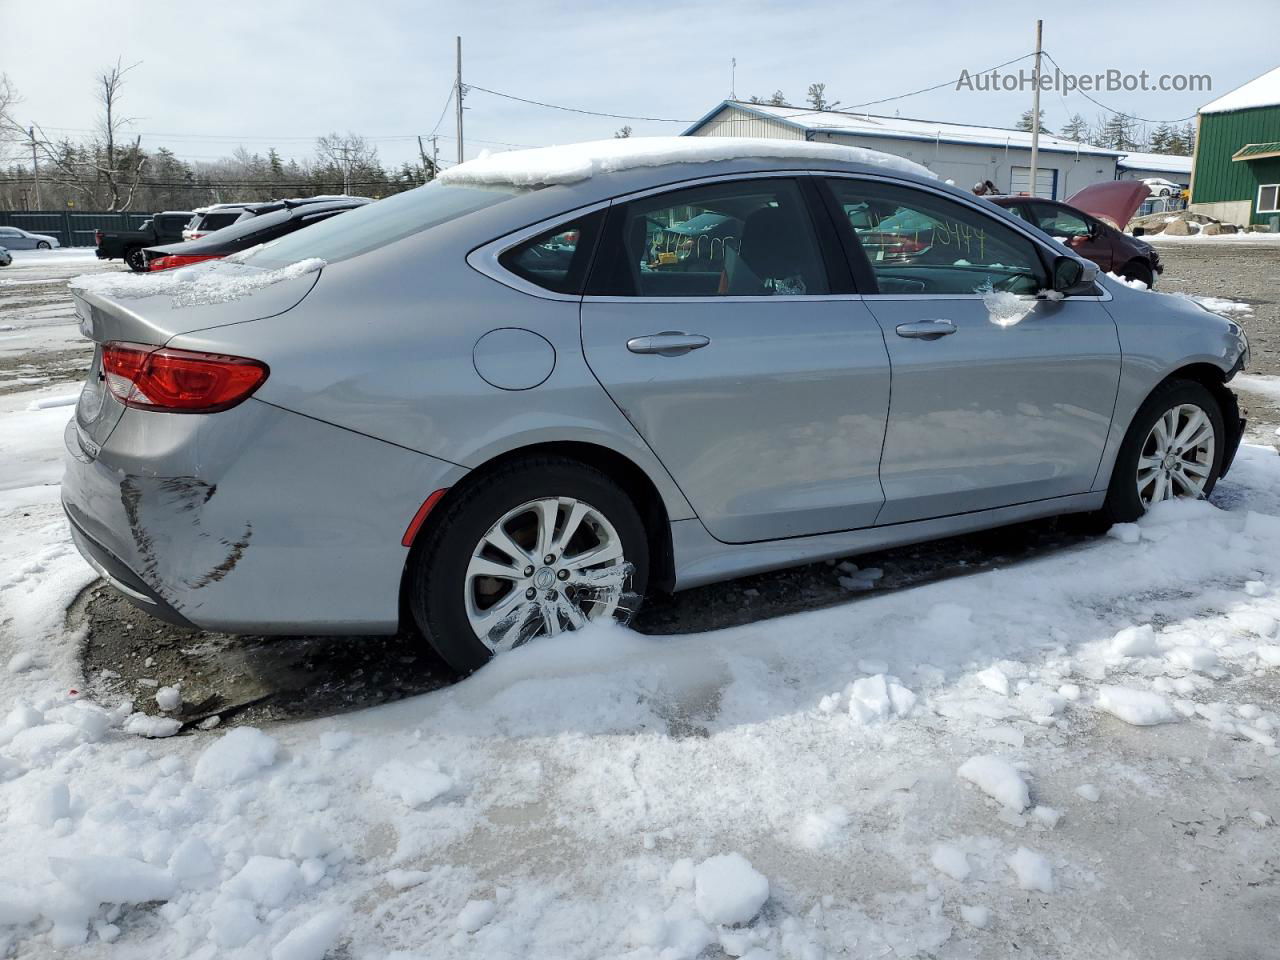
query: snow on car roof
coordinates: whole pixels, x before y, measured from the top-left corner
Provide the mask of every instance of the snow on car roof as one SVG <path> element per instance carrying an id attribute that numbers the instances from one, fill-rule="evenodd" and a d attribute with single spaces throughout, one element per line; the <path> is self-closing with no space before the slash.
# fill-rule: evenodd
<path id="1" fill-rule="evenodd" d="M 483 155 L 443 171 L 438 179 L 449 184 L 497 185 L 502 184 L 531 187 L 580 182 L 598 174 L 683 163 L 697 163 L 739 159 L 821 160 L 875 165 L 934 179 L 936 175 L 921 165 L 894 155 L 863 148 L 811 142 L 752 138 L 629 137 Z"/>
<path id="2" fill-rule="evenodd" d="M 1200 108 L 1200 114 L 1231 111 L 1259 107 L 1271 106 L 1280 104 L 1280 67 L 1276 67 L 1260 76 Z"/>

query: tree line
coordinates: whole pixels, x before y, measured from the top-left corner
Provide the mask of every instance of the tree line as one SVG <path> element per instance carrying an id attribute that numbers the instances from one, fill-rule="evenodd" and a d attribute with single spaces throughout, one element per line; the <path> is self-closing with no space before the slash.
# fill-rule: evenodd
<path id="1" fill-rule="evenodd" d="M 283 197 L 347 193 L 378 198 L 418 186 L 435 177 L 436 167 L 424 153 L 418 163 L 405 162 L 396 167 L 382 164 L 375 146 L 355 133 L 333 133 L 316 139 L 311 156 L 285 159 L 273 146 L 264 154 L 239 147 L 228 157 L 210 162 L 182 159 L 166 148 L 146 145 L 139 136 L 128 133 L 132 120 L 121 113 L 122 92 L 130 70 L 118 61 L 95 78 L 94 90 L 99 109 L 93 134 L 79 138 L 49 136 L 37 125 L 23 127 L 14 114 L 21 98 L 10 80 L 0 73 L 0 209 L 74 209 L 152 212 L 163 210 L 186 210 L 218 202 L 271 200 Z"/>

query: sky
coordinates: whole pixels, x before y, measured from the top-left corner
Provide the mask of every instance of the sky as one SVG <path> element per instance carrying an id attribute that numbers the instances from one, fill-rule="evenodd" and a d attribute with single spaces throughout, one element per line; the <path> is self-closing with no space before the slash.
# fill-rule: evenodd
<path id="1" fill-rule="evenodd" d="M 788 4 L 743 0 L 691 3 L 537 0 L 477 0 L 450 3 L 366 0 L 360 5 L 319 0 L 224 0 L 218 3 L 158 3 L 153 0 L 0 0 L 0 66 L 24 98 L 16 117 L 40 124 L 50 136 L 79 134 L 94 123 L 93 78 L 117 59 L 133 64 L 122 103 L 145 147 L 166 146 L 183 158 L 213 161 L 241 145 L 263 154 L 272 145 L 284 156 L 309 157 L 318 134 L 354 132 L 374 141 L 385 163 L 416 157 L 418 136 L 436 132 L 442 161 L 457 159 L 453 110 L 443 111 L 454 79 L 454 36 L 464 37 L 464 82 L 523 97 L 601 112 L 671 118 L 682 123 L 611 119 L 541 108 L 474 90 L 465 98 L 465 154 L 608 137 L 626 123 L 636 135 L 678 134 L 735 90 L 740 99 L 781 89 L 792 103 L 802 103 L 809 82 L 825 82 L 828 98 L 858 104 L 946 82 L 945 88 L 866 109 L 873 113 L 1011 127 L 1030 105 L 1031 92 L 957 92 L 951 81 L 1033 51 L 1036 5 L 1027 3 L 867 2 L 860 0 L 801 0 Z M 1249 37 L 1276 35 L 1280 14 L 1276 0 L 1232 0 L 1229 16 L 1209 16 L 1203 0 L 1148 5 L 1085 1 L 1042 6 L 1044 46 L 1066 70 L 1210 74 L 1212 93 L 1097 93 L 1094 97 L 1111 107 L 1153 120 L 1176 119 L 1277 65 L 1273 45 L 1253 43 Z M 1052 92 L 1041 95 L 1047 125 L 1057 131 L 1075 111 L 1094 121 L 1103 111 L 1077 93 L 1064 98 Z"/>

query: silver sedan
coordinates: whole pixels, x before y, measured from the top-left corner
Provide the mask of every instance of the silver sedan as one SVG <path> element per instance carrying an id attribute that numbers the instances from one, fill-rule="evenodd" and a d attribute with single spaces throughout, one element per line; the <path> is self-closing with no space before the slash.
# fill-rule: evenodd
<path id="1" fill-rule="evenodd" d="M 443 179 L 280 239 L 242 262 L 185 267 L 155 285 L 107 274 L 75 291 L 83 330 L 97 345 L 92 369 L 68 432 L 64 503 L 80 550 L 108 581 L 155 615 L 204 628 L 255 633 L 392 633 L 406 614 L 449 663 L 464 672 L 532 639 L 624 616 L 645 594 L 1056 514 L 1093 511 L 1131 521 L 1160 499 L 1207 496 L 1231 464 L 1243 427 L 1229 381 L 1249 357 L 1241 328 L 1185 299 L 1136 290 L 1102 275 L 1038 230 L 898 159 L 825 145 L 771 141 L 636 139 L 464 163 Z"/>
<path id="2" fill-rule="evenodd" d="M 12 250 L 40 249 L 45 250 L 61 246 L 59 240 L 54 236 L 34 233 L 11 226 L 0 226 L 0 245 Z"/>

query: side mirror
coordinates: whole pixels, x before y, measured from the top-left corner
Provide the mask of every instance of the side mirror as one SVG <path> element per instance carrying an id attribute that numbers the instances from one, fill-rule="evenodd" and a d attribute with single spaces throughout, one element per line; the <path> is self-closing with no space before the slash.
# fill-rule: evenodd
<path id="1" fill-rule="evenodd" d="M 1092 295 L 1096 292 L 1095 285 L 1098 269 L 1097 264 L 1066 256 L 1056 256 L 1052 266 L 1052 289 L 1065 296 L 1083 296 Z"/>
<path id="2" fill-rule="evenodd" d="M 1136 237 L 1140 237 L 1146 234 L 1145 228 L 1139 226 L 1133 228 L 1132 236 Z"/>

